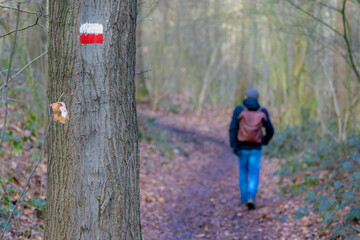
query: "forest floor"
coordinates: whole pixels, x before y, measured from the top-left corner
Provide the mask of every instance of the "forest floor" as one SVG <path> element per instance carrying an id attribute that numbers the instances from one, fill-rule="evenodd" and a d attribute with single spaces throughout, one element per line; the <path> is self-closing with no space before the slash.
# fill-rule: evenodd
<path id="1" fill-rule="evenodd" d="M 247 239 L 251 240 L 260 239 L 326 239 L 316 227 L 318 218 L 312 215 L 301 219 L 294 219 L 293 215 L 301 205 L 301 196 L 294 198 L 280 198 L 276 191 L 278 187 L 278 178 L 272 174 L 278 167 L 278 160 L 263 158 L 262 162 L 260 186 L 256 201 L 257 209 L 249 212 L 245 207 L 240 205 L 240 196 L 238 184 L 238 166 L 237 159 L 228 146 L 228 126 L 233 109 L 207 109 L 199 117 L 191 111 L 185 111 L 180 114 L 167 111 L 152 111 L 139 108 L 139 121 L 142 128 L 142 139 L 140 143 L 141 161 L 142 165 L 140 173 L 141 189 L 141 211 L 143 240 L 179 240 L 202 239 L 214 240 Z M 3 191 L 7 191 L 4 186 L 14 190 L 11 200 L 14 204 L 34 164 L 41 141 L 22 128 L 21 118 L 11 119 L 9 128 L 12 132 L 11 141 L 5 144 L 4 149 L 7 154 L 1 156 L 1 174 Z M 19 209 L 22 214 L 17 214 L 7 239 L 42 239 L 44 211 L 38 203 L 23 204 Z M 46 178 L 46 162 L 44 159 L 32 179 L 25 200 L 34 199 L 45 200 Z M 20 151 L 14 141 L 18 141 L 22 146 Z M 25 135 L 28 139 L 24 140 Z"/>
<path id="2" fill-rule="evenodd" d="M 140 118 L 153 119 L 159 129 L 168 132 L 168 141 L 175 143 L 170 160 L 168 156 L 154 157 L 146 153 L 157 146 L 152 146 L 145 142 L 141 142 L 141 147 L 143 166 L 141 173 L 141 207 L 143 236 L 145 240 L 179 240 L 202 239 L 218 240 L 257 239 L 326 239 L 316 227 L 317 217 L 312 215 L 299 219 L 294 219 L 294 215 L 302 205 L 301 196 L 294 198 L 280 198 L 276 191 L 278 187 L 278 179 L 273 173 L 278 167 L 278 160 L 263 158 L 260 179 L 260 185 L 256 201 L 257 209 L 249 212 L 246 207 L 240 205 L 240 196 L 238 184 L 238 166 L 237 159 L 228 145 L 228 125 L 231 118 L 232 110 L 214 110 L 208 109 L 201 116 L 197 116 L 190 112 L 179 114 L 175 114 L 147 111 L 141 111 Z"/>

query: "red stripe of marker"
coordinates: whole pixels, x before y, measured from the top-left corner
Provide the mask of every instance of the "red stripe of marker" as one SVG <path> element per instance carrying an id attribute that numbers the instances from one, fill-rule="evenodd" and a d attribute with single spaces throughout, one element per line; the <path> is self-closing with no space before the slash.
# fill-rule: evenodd
<path id="1" fill-rule="evenodd" d="M 81 35 L 80 36 L 80 40 L 81 44 L 102 44 L 103 42 L 103 34 L 83 34 Z"/>

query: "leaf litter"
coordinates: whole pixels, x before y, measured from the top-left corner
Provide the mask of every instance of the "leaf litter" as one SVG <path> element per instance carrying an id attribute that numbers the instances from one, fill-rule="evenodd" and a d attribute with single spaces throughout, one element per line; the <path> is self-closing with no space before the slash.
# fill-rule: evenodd
<path id="1" fill-rule="evenodd" d="M 278 167 L 278 160 L 263 159 L 260 186 L 257 199 L 257 210 L 249 212 L 239 204 L 240 196 L 238 186 L 237 158 L 226 147 L 227 141 L 227 130 L 232 109 L 214 110 L 215 108 L 205 110 L 204 114 L 197 116 L 190 111 L 184 112 L 180 115 L 161 111 L 140 110 L 141 117 L 157 119 L 157 123 L 175 127 L 158 130 L 169 132 L 166 142 L 178 143 L 165 151 L 157 142 L 150 140 L 140 140 L 141 164 L 140 176 L 141 192 L 141 209 L 142 227 L 144 240 L 199 239 L 223 240 L 241 239 L 328 239 L 327 232 L 318 228 L 319 216 L 312 213 L 306 217 L 295 219 L 294 215 L 302 205 L 301 197 L 291 198 L 280 198 L 276 192 L 278 179 L 272 174 Z M 16 216 L 16 226 L 12 221 L 9 239 L 16 239 L 18 235 L 32 239 L 42 239 L 44 224 L 43 216 L 36 208 L 31 206 L 22 205 L 19 209 L 20 214 Z M 3 157 L 2 176 L 8 176 L 13 179 L 13 187 L 20 189 L 25 182 L 31 165 L 32 151 L 39 148 L 39 143 L 31 141 L 28 146 L 20 153 Z M 34 198 L 45 199 L 46 181 L 46 160 L 40 166 L 33 179 L 26 197 L 27 201 Z M 61 108 L 66 106 L 56 102 L 52 107 L 54 113 L 58 113 L 63 117 L 62 121 L 66 122 L 66 115 L 61 115 Z M 14 121 L 8 121 L 18 129 L 22 129 L 21 120 Z M 4 144 L 5 152 L 11 151 L 12 145 Z M 11 201 L 16 200 L 16 193 Z M 32 135 L 29 139 L 35 139 Z"/>
<path id="2" fill-rule="evenodd" d="M 328 239 L 328 233 L 324 230 L 319 229 L 320 217 L 311 212 L 307 217 L 295 218 L 297 212 L 303 205 L 301 196 L 293 197 L 282 197 L 277 193 L 279 178 L 272 173 L 279 168 L 279 160 L 263 158 L 260 179 L 260 185 L 256 201 L 257 209 L 249 212 L 245 207 L 240 205 L 240 196 L 238 184 L 238 165 L 236 157 L 228 146 L 228 127 L 233 109 L 208 108 L 199 117 L 191 111 L 175 114 L 160 110 L 156 112 L 144 108 L 140 112 L 141 118 L 157 119 L 158 128 L 169 132 L 168 141 L 177 142 L 181 150 L 174 149 L 173 159 L 167 163 L 166 156 L 158 157 L 142 156 L 141 180 L 141 208 L 143 236 L 145 240 L 162 239 L 166 240 L 195 239 L 228 240 L 247 239 L 251 240 L 262 239 Z M 141 153 L 149 149 L 148 143 L 142 141 L 140 145 Z M 154 142 L 149 143 L 157 146 Z"/>

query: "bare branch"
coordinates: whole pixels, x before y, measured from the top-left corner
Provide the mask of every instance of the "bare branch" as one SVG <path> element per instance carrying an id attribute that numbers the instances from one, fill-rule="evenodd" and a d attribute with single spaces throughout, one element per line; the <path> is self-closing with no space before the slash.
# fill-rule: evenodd
<path id="1" fill-rule="evenodd" d="M 0 149 L 2 148 L 2 144 L 4 140 L 5 135 L 6 127 L 8 112 L 8 106 L 7 108 L 8 102 L 6 98 L 7 96 L 7 85 L 9 81 L 11 72 L 12 62 L 15 51 L 16 46 L 17 36 L 18 31 L 17 31 L 19 23 L 20 15 L 20 3 L 18 3 L 17 6 L 18 12 L 17 10 L 17 15 L 16 28 L 15 33 L 14 40 L 10 57 L 9 64 L 9 69 L 7 73 L 7 77 L 5 81 L 4 86 L 2 89 L 2 99 L 4 104 L 5 112 L 4 121 L 1 134 L 0 143 Z"/>
<path id="2" fill-rule="evenodd" d="M 349 56 L 351 66 L 354 71 L 358 81 L 360 82 L 360 74 L 355 63 L 352 52 L 351 43 L 348 35 L 349 27 L 347 23 L 346 14 L 346 6 L 347 0 L 344 0 L 343 5 L 342 11 L 341 11 L 343 19 L 343 23 L 344 33 L 343 38 L 344 38 Z"/>
<path id="3" fill-rule="evenodd" d="M 289 3 L 297 9 L 314 19 L 320 23 L 324 25 L 338 35 L 342 37 L 343 37 L 343 34 L 342 34 L 331 26 L 319 18 L 308 12 L 290 0 L 287 0 Z"/>
<path id="4" fill-rule="evenodd" d="M 312 0 L 314 3 L 315 1 L 315 3 L 330 9 L 337 12 L 341 13 L 341 10 L 337 8 L 327 4 L 321 1 L 316 0 Z"/>
<path id="5" fill-rule="evenodd" d="M 152 71 L 152 69 L 147 69 L 149 70 L 145 70 L 141 72 L 135 74 L 137 75 L 141 75 L 146 73 Z"/>
<path id="6" fill-rule="evenodd" d="M 4 37 L 16 32 L 22 31 L 35 26 L 39 24 L 38 23 L 39 18 L 38 16 L 34 24 L 30 25 L 20 29 L 16 29 L 12 31 L 0 36 L 0 38 Z"/>
<path id="7" fill-rule="evenodd" d="M 102 204 L 99 204 L 99 210 L 101 214 L 102 214 L 110 199 L 112 195 L 116 189 L 119 185 L 121 181 L 121 177 L 117 182 L 117 183 L 109 195 L 103 202 Z M 129 158 L 128 160 L 127 158 L 126 164 L 126 168 L 129 168 L 129 165 L 133 158 L 134 154 L 133 152 Z M 144 152 L 146 153 L 153 152 L 151 151 L 146 151 L 148 152 Z M 136 156 L 140 156 L 140 154 L 136 154 Z"/>
<path id="8" fill-rule="evenodd" d="M 22 72 L 28 67 L 42 57 L 48 53 L 48 50 L 47 50 L 40 55 L 32 60 L 22 68 L 15 74 L 8 80 L 10 81 Z"/>
<path id="9" fill-rule="evenodd" d="M 18 10 L 14 7 L 8 6 L 0 5 L 0 8 L 8 9 L 13 10 Z M 37 15 L 37 13 L 32 11 L 24 10 L 20 10 L 20 12 L 28 13 L 29 14 L 33 14 Z"/>
<path id="10" fill-rule="evenodd" d="M 37 25 L 41 28 L 46 32 L 48 33 L 49 31 L 46 27 L 41 25 L 41 24 L 38 23 Z"/>
<path id="11" fill-rule="evenodd" d="M 22 102 L 25 100 L 20 100 L 7 97 L 5 98 L 9 101 L 18 102 Z"/>
<path id="12" fill-rule="evenodd" d="M 48 51 L 46 49 L 46 51 L 31 61 L 22 68 L 8 80 L 8 83 L 22 72 L 28 67 L 42 57 L 47 54 Z M 0 88 L 1 89 L 5 86 L 5 82 Z"/>
<path id="13" fill-rule="evenodd" d="M 118 182 L 112 191 L 103 203 L 100 208 L 102 211 L 103 211 L 111 197 L 113 193 L 116 189 L 118 186 L 120 182 Z"/>
<path id="14" fill-rule="evenodd" d="M 37 4 L 41 2 L 42 1 L 33 2 L 35 1 L 15 1 L 19 4 Z M 5 1 L 1 1 L 0 3 L 3 4 L 4 3 L 11 2 L 11 0 L 7 0 Z"/>

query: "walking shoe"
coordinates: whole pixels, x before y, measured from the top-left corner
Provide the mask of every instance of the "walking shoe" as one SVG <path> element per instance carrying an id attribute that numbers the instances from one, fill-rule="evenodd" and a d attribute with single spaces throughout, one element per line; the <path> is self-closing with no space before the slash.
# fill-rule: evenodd
<path id="1" fill-rule="evenodd" d="M 248 201 L 244 202 L 241 201 L 239 205 L 239 208 L 241 212 L 243 212 L 247 211 L 247 202 Z"/>
<path id="2" fill-rule="evenodd" d="M 248 211 L 249 210 L 254 210 L 255 208 L 255 204 L 253 199 L 249 199 L 247 202 Z"/>

